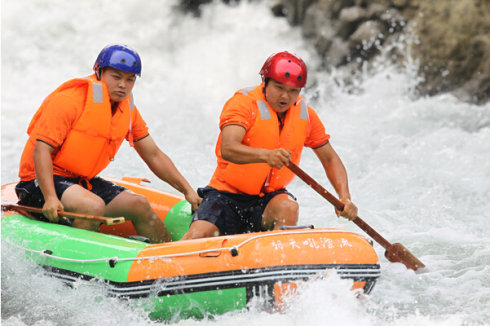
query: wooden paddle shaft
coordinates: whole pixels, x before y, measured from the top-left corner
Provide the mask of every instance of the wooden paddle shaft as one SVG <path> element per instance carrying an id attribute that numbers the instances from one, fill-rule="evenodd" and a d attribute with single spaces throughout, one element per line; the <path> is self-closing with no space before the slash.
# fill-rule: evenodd
<path id="1" fill-rule="evenodd" d="M 99 221 L 107 225 L 121 224 L 125 222 L 125 217 L 118 217 L 112 218 L 100 216 L 78 213 L 69 212 L 58 210 L 58 215 L 66 217 L 75 219 L 94 220 Z M 29 206 L 13 204 L 2 204 L 2 210 L 9 210 L 24 211 L 38 213 L 43 213 L 41 208 Z"/>
<path id="2" fill-rule="evenodd" d="M 322 196 L 326 199 L 336 208 L 340 211 L 343 211 L 345 205 L 311 177 L 298 166 L 291 161 L 287 167 L 306 183 L 309 185 Z M 357 216 L 353 221 L 357 225 L 386 249 L 390 249 L 392 245 L 359 217 Z"/>

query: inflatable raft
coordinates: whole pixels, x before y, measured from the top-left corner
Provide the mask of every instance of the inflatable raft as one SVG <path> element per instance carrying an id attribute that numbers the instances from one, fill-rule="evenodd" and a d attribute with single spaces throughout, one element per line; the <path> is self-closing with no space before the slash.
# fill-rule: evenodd
<path id="1" fill-rule="evenodd" d="M 98 233 L 57 224 L 42 222 L 14 211 L 4 212 L 2 218 L 2 239 L 18 247 L 45 269 L 47 273 L 69 284 L 79 280 L 100 280 L 105 283 L 108 295 L 130 299 L 147 309 L 151 318 L 164 320 L 190 317 L 199 318 L 245 308 L 252 299 L 258 297 L 267 308 L 279 307 L 285 295 L 293 293 L 299 283 L 325 275 L 326 271 L 335 270 L 339 277 L 353 280 L 352 289 L 370 293 L 380 273 L 378 258 L 370 242 L 364 237 L 354 233 L 336 229 L 301 228 L 182 241 L 178 241 L 187 230 L 192 217 L 189 203 L 178 196 L 141 185 L 142 179 L 125 177 L 121 180 L 111 180 L 147 197 L 153 208 L 164 221 L 172 236 L 172 243 L 152 244 L 127 238 L 136 234 L 130 221 L 117 225 L 102 225 Z M 2 201 L 15 201 L 14 184 L 2 185 Z"/>

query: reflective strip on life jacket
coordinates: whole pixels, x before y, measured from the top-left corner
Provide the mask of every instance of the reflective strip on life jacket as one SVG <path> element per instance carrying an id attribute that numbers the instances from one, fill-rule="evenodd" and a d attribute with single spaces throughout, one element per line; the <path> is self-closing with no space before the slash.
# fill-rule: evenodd
<path id="1" fill-rule="evenodd" d="M 271 119 L 271 114 L 267 105 L 265 101 L 256 101 L 260 114 L 262 120 L 266 120 Z"/>
<path id="2" fill-rule="evenodd" d="M 245 88 L 240 90 L 239 92 L 245 95 L 248 95 L 248 93 L 256 88 L 257 87 L 253 86 L 251 87 Z"/>
<path id="3" fill-rule="evenodd" d="M 93 82 L 92 87 L 92 94 L 93 102 L 96 103 L 102 103 L 103 101 L 103 88 L 101 83 L 99 82 Z"/>
<path id="4" fill-rule="evenodd" d="M 305 99 L 301 99 L 299 100 L 301 109 L 300 114 L 300 118 L 304 120 L 308 120 L 308 111 L 307 106 L 304 100 Z"/>

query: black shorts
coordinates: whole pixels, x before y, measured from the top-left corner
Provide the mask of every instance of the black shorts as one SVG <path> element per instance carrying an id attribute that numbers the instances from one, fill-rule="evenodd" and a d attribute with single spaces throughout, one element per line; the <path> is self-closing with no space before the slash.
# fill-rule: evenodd
<path id="1" fill-rule="evenodd" d="M 271 193 L 267 193 L 263 196 L 242 194 L 238 194 L 217 190 L 208 186 L 207 187 L 198 189 L 198 193 L 203 199 L 194 216 L 193 221 L 200 220 L 205 220 L 215 225 L 223 235 L 262 231 L 262 216 L 266 206 L 273 197 L 280 194 L 287 194 L 296 201 L 296 198 L 284 188 Z"/>
<path id="2" fill-rule="evenodd" d="M 15 190 L 19 200 L 19 204 L 37 207 L 43 207 L 45 201 L 37 180 L 33 180 L 29 181 L 22 181 L 17 184 Z M 110 203 L 117 195 L 126 190 L 126 188 L 115 184 L 99 177 L 94 177 L 88 181 L 92 187 L 91 192 L 103 199 L 106 205 Z M 79 185 L 80 178 L 72 178 L 55 175 L 53 177 L 55 189 L 58 198 L 60 199 L 66 189 L 73 185 Z M 87 185 L 85 181 L 80 184 L 87 190 Z"/>

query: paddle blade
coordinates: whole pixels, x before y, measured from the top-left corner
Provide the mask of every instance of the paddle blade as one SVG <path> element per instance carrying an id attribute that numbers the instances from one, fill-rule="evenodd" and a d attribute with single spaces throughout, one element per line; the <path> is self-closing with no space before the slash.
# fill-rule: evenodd
<path id="1" fill-rule="evenodd" d="M 394 243 L 391 247 L 387 249 L 385 253 L 385 257 L 391 262 L 399 262 L 404 264 L 408 268 L 416 271 L 420 268 L 424 268 L 426 266 L 417 258 L 405 247 L 399 243 Z"/>

